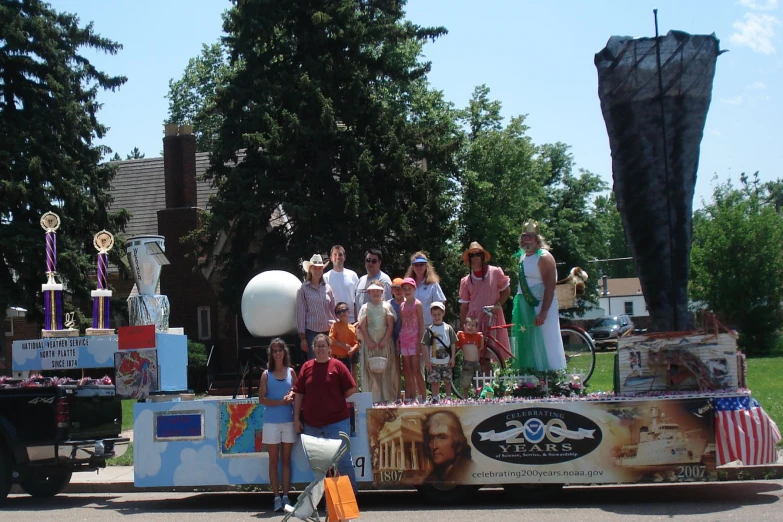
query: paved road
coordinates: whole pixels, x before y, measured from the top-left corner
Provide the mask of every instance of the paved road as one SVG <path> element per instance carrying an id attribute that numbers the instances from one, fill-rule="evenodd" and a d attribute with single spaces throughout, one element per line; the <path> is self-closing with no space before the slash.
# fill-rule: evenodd
<path id="1" fill-rule="evenodd" d="M 430 504 L 413 492 L 364 492 L 360 494 L 361 520 L 390 522 L 426 520 L 430 522 L 474 522 L 487 518 L 490 509 L 493 521 L 515 521 L 534 516 L 536 522 L 591 521 L 624 521 L 670 519 L 693 521 L 750 520 L 783 521 L 783 481 L 642 486 L 576 487 L 564 489 L 556 502 L 522 504 L 512 500 L 501 490 L 482 490 L 458 506 L 438 506 Z M 119 520 L 191 521 L 281 520 L 281 515 L 267 511 L 272 499 L 268 493 L 130 493 L 126 494 L 76 494 L 60 496 L 42 501 L 21 495 L 11 496 L 1 511 L 3 521 L 56 519 L 60 522 Z"/>

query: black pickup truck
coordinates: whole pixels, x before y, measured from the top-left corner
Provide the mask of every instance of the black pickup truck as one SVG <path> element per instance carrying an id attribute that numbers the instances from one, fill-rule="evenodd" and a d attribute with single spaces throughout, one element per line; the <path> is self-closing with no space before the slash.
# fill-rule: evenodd
<path id="1" fill-rule="evenodd" d="M 107 459 L 120 456 L 127 450 L 129 439 L 120 437 L 122 413 L 121 402 L 115 395 L 115 386 L 102 384 L 53 384 L 52 380 L 42 379 L 38 382 L 29 380 L 16 382 L 6 379 L 0 385 L 0 505 L 5 500 L 13 483 L 18 483 L 25 492 L 35 497 L 47 497 L 59 494 L 68 484 L 73 472 L 92 471 L 105 467 Z"/>

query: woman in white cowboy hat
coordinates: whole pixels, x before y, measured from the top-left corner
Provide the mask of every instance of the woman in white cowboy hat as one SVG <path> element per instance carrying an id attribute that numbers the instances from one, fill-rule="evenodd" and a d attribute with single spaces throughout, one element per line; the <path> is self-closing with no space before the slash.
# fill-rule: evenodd
<path id="1" fill-rule="evenodd" d="M 312 359 L 314 355 L 312 348 L 313 339 L 320 333 L 328 334 L 331 324 L 336 320 L 334 312 L 336 302 L 331 288 L 323 279 L 324 269 L 328 262 L 324 263 L 322 256 L 315 253 L 309 260 L 302 263 L 303 270 L 306 274 L 305 281 L 297 292 L 297 328 L 300 340 L 300 348 L 303 356 L 301 362 Z"/>
<path id="2" fill-rule="evenodd" d="M 486 306 L 492 306 L 496 325 L 506 324 L 502 307 L 510 294 L 510 278 L 503 272 L 502 268 L 487 264 L 492 255 L 477 242 L 472 242 L 469 247 L 462 255 L 462 260 L 470 268 L 470 273 L 461 279 L 459 292 L 460 304 L 460 320 L 463 325 L 467 316 L 477 317 L 480 331 L 486 332 L 488 324 L 488 316 L 481 311 Z M 502 351 L 499 355 L 506 358 L 511 357 L 508 334 L 506 329 L 497 329 L 493 334 L 500 342 L 498 348 Z M 482 368 L 488 371 L 487 361 L 482 361 Z"/>

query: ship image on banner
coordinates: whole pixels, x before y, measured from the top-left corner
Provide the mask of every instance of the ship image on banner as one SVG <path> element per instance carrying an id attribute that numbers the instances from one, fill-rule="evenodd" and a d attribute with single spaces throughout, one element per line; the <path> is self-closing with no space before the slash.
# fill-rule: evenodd
<path id="1" fill-rule="evenodd" d="M 704 455 L 708 442 L 700 429 L 686 431 L 682 430 L 678 424 L 661 413 L 659 407 L 651 407 L 650 412 L 650 420 L 648 425 L 644 425 L 639 428 L 637 444 L 624 445 L 616 461 L 620 466 L 665 466 L 671 464 L 688 464 L 699 463 Z"/>
<path id="2" fill-rule="evenodd" d="M 716 478 L 713 416 L 703 414 L 711 408 L 709 398 L 656 401 L 646 399 L 536 403 L 493 403 L 477 408 L 469 406 L 374 407 L 367 412 L 368 431 L 373 480 L 376 485 L 414 485 L 429 484 L 444 486 L 468 484 L 485 485 L 524 481 L 572 484 L 702 481 Z"/>

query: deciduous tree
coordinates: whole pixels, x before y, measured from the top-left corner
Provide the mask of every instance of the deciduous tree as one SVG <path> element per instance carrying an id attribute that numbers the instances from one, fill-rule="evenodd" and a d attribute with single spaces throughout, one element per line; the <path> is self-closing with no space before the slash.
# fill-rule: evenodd
<path id="1" fill-rule="evenodd" d="M 695 213 L 691 262 L 690 294 L 693 299 L 706 303 L 709 309 L 720 314 L 740 331 L 738 345 L 749 355 L 765 354 L 772 349 L 778 336 L 783 295 L 783 217 L 776 211 L 774 199 L 759 182 L 757 174 L 750 178 L 742 174 L 740 188 L 735 188 L 729 181 L 718 185 L 713 189 L 712 201 Z"/>

